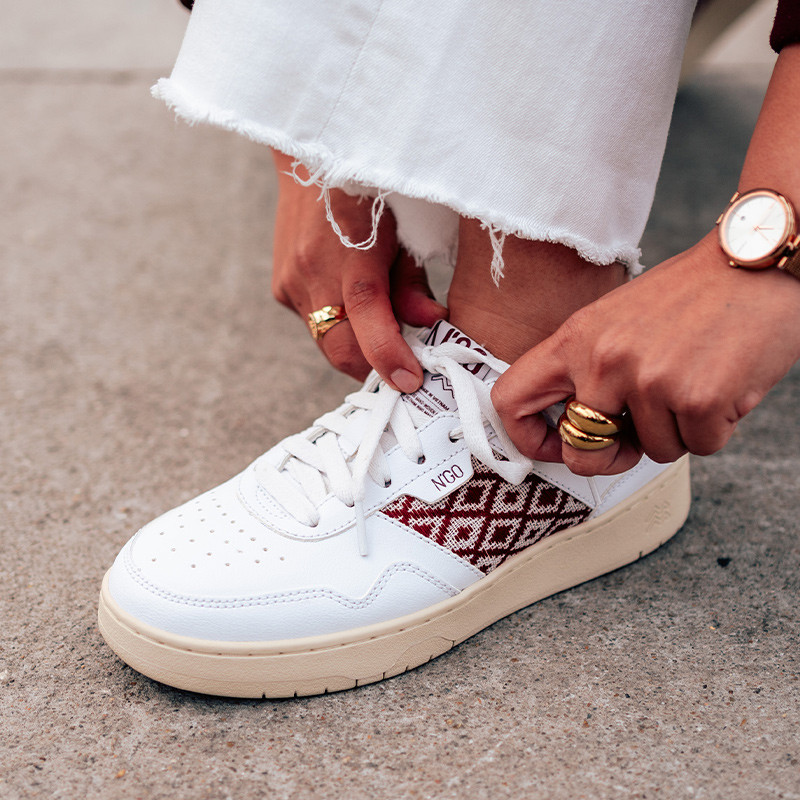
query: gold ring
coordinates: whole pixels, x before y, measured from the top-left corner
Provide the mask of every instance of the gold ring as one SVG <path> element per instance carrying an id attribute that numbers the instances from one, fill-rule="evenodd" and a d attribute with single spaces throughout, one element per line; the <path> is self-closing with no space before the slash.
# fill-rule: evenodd
<path id="1" fill-rule="evenodd" d="M 319 341 L 329 330 L 339 323 L 347 319 L 347 315 L 343 306 L 334 306 L 328 305 L 316 311 L 313 311 L 307 315 L 307 321 L 311 334 L 315 341 Z"/>
<path id="2" fill-rule="evenodd" d="M 600 412 L 585 404 L 573 399 L 566 405 L 566 415 L 571 423 L 586 433 L 604 436 L 612 436 L 618 434 L 623 428 L 623 417 L 619 415 L 610 415 Z"/>
<path id="3" fill-rule="evenodd" d="M 605 449 L 613 445 L 617 440 L 617 435 L 607 436 L 589 433 L 576 426 L 570 421 L 565 413 L 561 417 L 559 421 L 558 430 L 562 441 L 576 449 L 583 450 L 592 451 Z"/>

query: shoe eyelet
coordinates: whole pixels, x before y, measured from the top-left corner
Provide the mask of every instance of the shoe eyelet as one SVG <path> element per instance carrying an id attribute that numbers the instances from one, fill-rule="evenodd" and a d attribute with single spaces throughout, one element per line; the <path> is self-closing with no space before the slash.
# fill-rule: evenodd
<path id="1" fill-rule="evenodd" d="M 427 460 L 425 455 L 423 453 L 417 460 L 417 464 L 420 465 L 424 464 Z"/>
<path id="2" fill-rule="evenodd" d="M 388 488 L 391 487 L 392 483 L 392 480 L 390 479 L 384 483 L 384 488 Z"/>
<path id="3" fill-rule="evenodd" d="M 453 435 L 452 431 L 448 433 L 448 435 L 449 441 L 452 443 L 456 443 L 459 439 Z"/>

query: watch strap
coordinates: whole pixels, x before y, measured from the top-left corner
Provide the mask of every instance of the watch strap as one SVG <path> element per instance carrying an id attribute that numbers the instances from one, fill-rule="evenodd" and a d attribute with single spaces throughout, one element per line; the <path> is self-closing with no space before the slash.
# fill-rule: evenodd
<path id="1" fill-rule="evenodd" d="M 778 262 L 776 266 L 796 278 L 800 280 L 800 241 L 800 237 L 794 242 L 794 248 Z"/>

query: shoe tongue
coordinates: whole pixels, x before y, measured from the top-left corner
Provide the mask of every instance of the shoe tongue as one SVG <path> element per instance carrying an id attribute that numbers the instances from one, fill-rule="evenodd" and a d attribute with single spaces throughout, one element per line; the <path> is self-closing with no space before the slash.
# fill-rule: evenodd
<path id="1" fill-rule="evenodd" d="M 425 371 L 422 387 L 412 394 L 403 395 L 403 400 L 408 406 L 412 417 L 416 423 L 421 422 L 423 417 L 431 417 L 438 413 L 456 410 L 456 404 L 450 380 L 443 376 Z M 440 320 L 428 332 L 423 340 L 426 345 L 436 346 L 448 343 L 454 343 L 474 350 L 486 356 L 487 351 L 460 330 L 446 321 Z M 494 382 L 500 375 L 484 363 L 478 361 L 471 364 L 463 364 L 462 367 L 484 382 Z"/>

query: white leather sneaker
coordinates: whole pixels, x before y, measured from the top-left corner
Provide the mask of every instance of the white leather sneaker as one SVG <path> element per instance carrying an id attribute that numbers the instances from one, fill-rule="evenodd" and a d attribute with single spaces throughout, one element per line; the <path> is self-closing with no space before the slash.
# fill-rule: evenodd
<path id="1" fill-rule="evenodd" d="M 448 323 L 440 322 L 412 347 L 427 373 L 421 390 L 402 396 L 374 375 L 337 410 L 322 416 L 309 430 L 283 440 L 235 478 L 146 524 L 126 545 L 103 580 L 99 613 L 100 630 L 111 648 L 133 668 L 163 683 L 197 692 L 240 697 L 282 697 L 330 692 L 378 681 L 423 664 L 501 618 L 540 599 L 627 564 L 658 547 L 678 530 L 688 514 L 690 499 L 688 460 L 660 466 L 646 458 L 622 476 L 579 478 L 562 465 L 533 462 L 520 455 L 507 436 L 490 401 L 490 388 L 505 366 Z"/>

